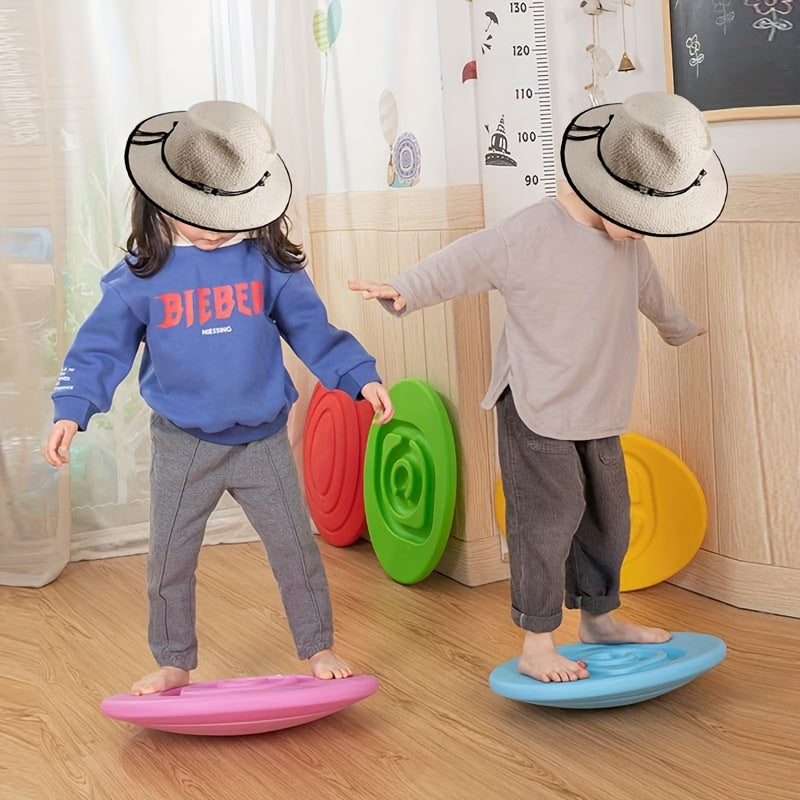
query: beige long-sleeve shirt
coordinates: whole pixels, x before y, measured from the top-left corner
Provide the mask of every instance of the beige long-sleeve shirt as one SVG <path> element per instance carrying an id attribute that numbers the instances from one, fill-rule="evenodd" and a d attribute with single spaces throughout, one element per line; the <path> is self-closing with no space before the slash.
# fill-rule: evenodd
<path id="1" fill-rule="evenodd" d="M 581 440 L 622 434 L 628 429 L 637 373 L 639 346 L 638 311 L 653 323 L 666 343 L 680 346 L 700 332 L 664 284 L 643 240 L 614 241 L 603 231 L 582 225 L 573 219 L 556 200 L 548 198 L 513 215 L 494 226 L 461 238 L 388 281 L 407 301 L 403 314 L 462 295 L 496 288 L 505 302 L 506 316 L 494 359 L 491 381 L 481 406 L 490 410 L 505 387 L 510 385 L 519 415 L 530 429 L 541 435 L 558 439 Z"/>

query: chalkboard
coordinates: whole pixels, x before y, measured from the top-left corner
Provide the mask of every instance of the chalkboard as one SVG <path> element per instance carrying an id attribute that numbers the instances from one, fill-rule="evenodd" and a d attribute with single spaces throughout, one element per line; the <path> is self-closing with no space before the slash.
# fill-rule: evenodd
<path id="1" fill-rule="evenodd" d="M 708 120 L 719 120 L 770 117 L 800 117 L 800 0 L 663 0 L 669 90 L 685 97 L 706 113 Z"/>

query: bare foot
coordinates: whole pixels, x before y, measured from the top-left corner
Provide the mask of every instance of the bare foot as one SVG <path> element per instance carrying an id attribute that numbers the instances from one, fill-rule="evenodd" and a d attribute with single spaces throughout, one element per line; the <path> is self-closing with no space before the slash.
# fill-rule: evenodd
<path id="1" fill-rule="evenodd" d="M 163 667 L 145 676 L 133 684 L 130 693 L 134 695 L 145 695 L 165 691 L 169 689 L 186 685 L 189 683 L 189 672 L 180 668 L 167 666 Z"/>
<path id="2" fill-rule="evenodd" d="M 556 649 L 552 633 L 540 633 L 526 632 L 523 643 L 523 651 L 518 663 L 518 671 L 543 682 L 568 682 L 590 677 L 584 661 L 574 661 L 562 656 Z"/>
<path id="3" fill-rule="evenodd" d="M 618 620 L 610 613 L 594 615 L 584 612 L 581 616 L 579 631 L 580 640 L 585 643 L 601 643 L 610 644 L 633 643 L 660 643 L 668 641 L 671 637 L 671 632 L 658 628 L 642 626 L 622 620 Z"/>
<path id="4" fill-rule="evenodd" d="M 319 679 L 336 679 L 349 677 L 353 674 L 350 666 L 336 655 L 330 648 L 319 652 L 309 658 L 308 661 L 312 674 Z"/>

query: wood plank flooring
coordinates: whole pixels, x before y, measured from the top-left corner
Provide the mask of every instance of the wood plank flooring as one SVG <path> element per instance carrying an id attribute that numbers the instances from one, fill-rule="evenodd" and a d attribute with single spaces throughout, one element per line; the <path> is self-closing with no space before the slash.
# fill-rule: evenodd
<path id="1" fill-rule="evenodd" d="M 337 650 L 361 670 L 378 676 L 381 686 L 377 694 L 324 719 L 282 731 L 243 737 L 191 737 L 152 731 L 103 717 L 97 706 L 102 698 L 125 691 L 133 680 L 153 668 L 145 640 L 144 556 L 71 563 L 56 581 L 41 589 L 0 588 L 0 799 L 5 800 L 296 800 L 650 800 L 796 800 L 800 795 L 800 620 L 737 609 L 667 584 L 623 596 L 623 612 L 637 622 L 713 634 L 727 641 L 728 655 L 721 664 L 673 692 L 637 705 L 589 711 L 552 709 L 509 701 L 492 693 L 486 679 L 493 666 L 517 655 L 521 636 L 509 619 L 507 583 L 468 588 L 436 573 L 413 587 L 396 584 L 381 570 L 368 541 L 340 550 L 320 541 L 330 580 L 337 626 Z M 198 628 L 202 658 L 194 680 L 306 671 L 296 660 L 278 594 L 259 543 L 203 547 L 198 575 Z M 577 616 L 569 611 L 556 640 L 564 644 L 577 639 Z"/>

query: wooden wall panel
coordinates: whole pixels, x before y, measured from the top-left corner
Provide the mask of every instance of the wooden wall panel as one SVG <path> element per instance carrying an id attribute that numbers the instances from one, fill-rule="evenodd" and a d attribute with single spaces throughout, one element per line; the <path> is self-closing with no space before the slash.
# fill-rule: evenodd
<path id="1" fill-rule="evenodd" d="M 438 570 L 470 586 L 506 578 L 508 573 L 494 524 L 493 493 L 495 469 L 493 416 L 479 407 L 489 379 L 491 360 L 489 337 L 488 301 L 485 294 L 457 299 L 399 319 L 388 314 L 376 303 L 367 303 L 345 287 L 349 277 L 383 281 L 455 239 L 483 226 L 482 194 L 479 186 L 438 189 L 309 197 L 309 214 L 315 282 L 327 304 L 332 323 L 351 330 L 376 356 L 381 373 L 388 385 L 406 377 L 424 379 L 440 394 L 448 410 L 456 436 L 459 470 L 455 517 L 448 547 Z"/>
<path id="2" fill-rule="evenodd" d="M 418 192 L 406 192 L 396 193 L 399 230 L 469 231 L 483 228 L 484 222 L 481 188 L 473 186 L 457 186 L 444 189 L 431 189 Z"/>
<path id="3" fill-rule="evenodd" d="M 714 474 L 713 431 L 713 409 L 710 364 L 710 337 L 715 334 L 709 330 L 708 311 L 708 289 L 706 264 L 708 249 L 706 236 L 702 234 L 684 240 L 673 240 L 674 265 L 671 286 L 691 316 L 708 333 L 677 349 L 678 381 L 674 394 L 679 401 L 680 418 L 679 446 L 678 451 L 696 475 L 702 486 L 713 484 Z M 715 549 L 717 541 L 717 525 L 712 523 L 708 526 L 704 547 Z M 715 494 L 707 493 L 710 520 L 715 520 Z"/>
<path id="4" fill-rule="evenodd" d="M 760 482 L 757 488 L 764 495 L 764 527 L 769 533 L 766 545 L 767 563 L 800 569 L 800 523 L 797 511 L 797 488 L 800 477 L 800 429 L 797 398 L 800 394 L 800 349 L 798 345 L 800 286 L 800 225 L 757 223 L 743 227 L 740 239 L 743 269 L 743 287 L 747 312 L 746 321 L 750 345 L 750 383 L 754 397 L 755 427 L 759 443 Z M 781 257 L 793 252 L 794 258 Z"/>
<path id="5" fill-rule="evenodd" d="M 380 307 L 375 303 L 366 303 L 358 296 L 349 291 L 345 291 L 350 307 L 355 307 L 360 310 L 359 320 L 363 331 L 370 330 L 381 344 L 378 359 L 378 366 L 385 381 L 390 385 L 403 377 L 405 373 L 405 362 L 403 350 L 395 346 L 395 340 L 398 334 L 394 320 Z M 357 231 L 355 235 L 358 249 L 354 271 L 347 278 L 375 274 L 378 280 L 384 280 L 399 271 L 398 232 L 370 231 Z"/>
<path id="6" fill-rule="evenodd" d="M 800 298 L 800 175 L 731 177 L 728 205 L 719 221 L 708 230 L 685 238 L 647 240 L 663 277 L 683 305 L 708 334 L 676 349 L 664 343 L 650 323 L 643 319 L 639 378 L 630 429 L 659 441 L 679 455 L 696 474 L 705 491 L 709 509 L 709 527 L 699 555 L 670 582 L 741 607 L 800 617 L 800 516 L 796 511 L 797 484 L 800 479 L 799 427 L 796 408 L 800 390 L 800 347 L 796 346 Z M 490 314 L 487 294 L 458 299 L 399 321 L 345 289 L 346 279 L 354 275 L 383 280 L 454 239 L 482 226 L 481 187 L 457 187 L 450 189 L 311 197 L 309 202 L 314 260 L 326 262 L 321 290 L 338 323 L 353 330 L 377 356 L 387 383 L 408 376 L 425 378 L 443 395 L 456 431 L 461 471 L 454 528 L 439 570 L 471 586 L 508 576 L 493 520 L 493 492 L 496 463 L 493 415 L 478 408 L 490 375 Z"/>
<path id="7" fill-rule="evenodd" d="M 451 354 L 451 400 L 454 408 L 451 413 L 459 449 L 459 463 L 461 474 L 457 507 L 463 514 L 462 529 L 469 533 L 464 537 L 474 542 L 479 539 L 490 540 L 496 551 L 494 570 L 487 570 L 485 565 L 468 572 L 474 583 L 482 575 L 485 581 L 508 577 L 506 565 L 502 558 L 499 536 L 494 524 L 493 495 L 496 468 L 494 414 L 479 408 L 490 379 L 491 357 L 488 338 L 489 322 L 487 295 L 483 294 L 458 298 L 445 304 L 448 326 L 448 349 Z"/>
<path id="8" fill-rule="evenodd" d="M 652 240 L 648 243 L 670 287 L 699 323 L 708 325 L 709 334 L 677 350 L 677 380 L 664 346 L 650 330 L 644 337 L 632 428 L 669 446 L 695 471 L 705 491 L 709 507 L 709 526 L 700 554 L 670 582 L 746 608 L 800 617 L 800 521 L 796 512 L 796 487 L 800 474 L 796 401 L 800 388 L 800 355 L 796 344 L 800 295 L 800 209 L 795 199 L 800 191 L 800 175 L 732 177 L 728 204 L 720 220 L 705 232 L 672 240 Z M 671 393 L 678 401 L 677 408 L 662 395 Z"/>
<path id="9" fill-rule="evenodd" d="M 709 307 L 712 395 L 714 410 L 713 440 L 716 445 L 714 456 L 718 538 L 717 550 L 719 554 L 767 564 L 766 532 L 760 526 L 765 516 L 762 493 L 751 491 L 759 482 L 759 444 L 754 425 L 755 411 L 749 377 L 749 349 L 737 230 L 721 223 L 707 234 L 714 257 L 708 261 L 709 282 L 714 288 L 714 298 Z M 744 491 L 747 501 L 736 500 L 739 491 Z"/>
<path id="10" fill-rule="evenodd" d="M 423 380 L 427 378 L 425 325 L 424 314 L 416 313 L 403 317 L 399 327 L 402 332 L 402 346 L 404 355 L 405 369 L 404 376 Z M 419 261 L 423 254 L 420 248 L 420 236 L 418 231 L 401 231 L 398 235 L 398 254 L 400 270 Z"/>
<path id="11" fill-rule="evenodd" d="M 725 208 L 719 222 L 747 223 L 752 222 L 786 222 L 797 223 L 799 214 L 797 200 L 800 183 L 800 174 L 786 174 L 784 175 L 760 175 L 738 176 L 729 178 L 730 190 Z"/>

